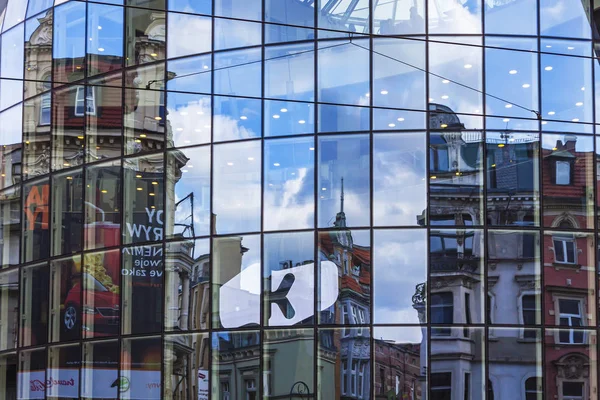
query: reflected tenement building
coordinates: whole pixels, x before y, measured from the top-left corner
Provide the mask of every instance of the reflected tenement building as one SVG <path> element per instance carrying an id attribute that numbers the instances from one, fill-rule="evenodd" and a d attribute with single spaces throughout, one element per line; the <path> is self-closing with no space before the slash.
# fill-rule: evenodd
<path id="1" fill-rule="evenodd" d="M 183 399 L 248 400 L 256 399 L 425 400 L 598 400 L 598 224 L 600 152 L 596 135 L 600 4 L 575 0 L 390 0 L 0 0 L 0 399 Z"/>

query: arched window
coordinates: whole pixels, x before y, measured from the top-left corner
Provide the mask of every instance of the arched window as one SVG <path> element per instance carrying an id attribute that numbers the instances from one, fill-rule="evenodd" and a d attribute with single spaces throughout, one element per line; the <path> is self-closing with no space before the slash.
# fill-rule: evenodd
<path id="1" fill-rule="evenodd" d="M 530 377 L 525 382 L 525 400 L 541 400 L 542 396 L 541 385 L 541 379 L 538 377 Z"/>

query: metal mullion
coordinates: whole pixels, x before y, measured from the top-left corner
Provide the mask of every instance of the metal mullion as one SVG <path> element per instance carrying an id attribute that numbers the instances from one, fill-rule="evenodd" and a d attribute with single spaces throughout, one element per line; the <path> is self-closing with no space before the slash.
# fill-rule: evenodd
<path id="1" fill-rule="evenodd" d="M 489 235 L 487 214 L 488 210 L 487 201 L 487 191 L 488 187 L 487 176 L 487 102 L 487 93 L 486 46 L 487 40 L 485 25 L 485 17 L 486 11 L 484 6 L 481 14 L 482 32 L 482 47 L 481 51 L 482 65 L 481 69 L 482 73 L 482 120 L 482 165 L 481 169 L 482 177 L 482 195 L 481 219 L 480 223 L 483 227 L 483 281 L 481 285 L 483 300 L 482 318 L 481 322 L 484 326 L 483 331 L 483 344 L 484 348 L 482 364 L 484 369 L 483 371 L 484 381 L 482 385 L 483 394 L 483 398 L 487 400 L 490 382 L 489 353 L 489 334 L 490 326 L 486 323 L 488 318 L 487 313 L 492 308 L 488 307 L 490 300 L 488 294 L 488 262 L 489 258 L 488 243 L 488 233 Z"/>
<path id="2" fill-rule="evenodd" d="M 264 396 L 264 384 L 263 380 L 265 369 L 264 357 L 265 353 L 266 335 L 265 326 L 269 324 L 265 319 L 265 296 L 264 273 L 265 269 L 264 260 L 264 201 L 265 179 L 265 151 L 266 147 L 264 138 L 265 120 L 265 62 L 266 48 L 265 50 L 266 35 L 265 22 L 266 14 L 265 9 L 267 1 L 263 0 L 261 2 L 261 42 L 260 46 L 261 56 L 260 62 L 261 68 L 261 119 L 260 123 L 261 129 L 260 142 L 261 160 L 260 171 L 260 235 L 259 239 L 260 245 L 260 278 L 259 286 L 260 290 L 259 301 L 259 322 L 258 326 L 259 332 L 259 363 L 256 392 L 261 400 Z"/>
<path id="3" fill-rule="evenodd" d="M 426 358 L 425 362 L 426 366 L 425 373 L 425 387 L 421 386 L 422 390 L 421 396 L 427 399 L 431 398 L 431 367 L 432 363 L 431 348 L 431 315 L 430 311 L 431 287 L 431 259 L 429 250 L 430 246 L 431 226 L 430 220 L 431 216 L 431 208 L 430 155 L 431 135 L 430 112 L 429 100 L 430 96 L 430 76 L 425 73 L 425 90 L 426 136 L 426 191 L 427 195 L 426 202 L 426 247 L 427 251 L 426 260 L 425 305 L 425 314 L 426 318 L 425 322 Z M 429 55 L 430 47 L 429 22 L 429 1 L 424 1 L 425 16 L 424 20 L 425 30 L 425 70 L 430 71 Z M 420 365 L 421 372 L 424 365 Z"/>
<path id="4" fill-rule="evenodd" d="M 368 385 L 369 391 L 375 399 L 375 389 L 374 380 L 376 367 L 374 346 L 374 297 L 375 265 L 373 261 L 374 248 L 375 244 L 374 237 L 374 183 L 373 185 L 374 177 L 373 159 L 374 151 L 374 68 L 374 35 L 373 30 L 374 8 L 374 0 L 369 0 L 369 43 L 370 47 L 369 56 L 369 145 L 369 201 L 370 217 L 369 215 L 370 227 L 369 232 L 370 242 L 369 247 L 370 271 L 369 294 L 369 312 L 368 327 L 369 339 L 370 381 Z M 363 383 L 363 393 L 365 389 L 365 385 Z M 360 379 L 357 375 L 356 379 Z"/>
<path id="5" fill-rule="evenodd" d="M 214 190 L 214 110 L 214 63 L 215 31 L 214 13 L 215 15 L 215 1 L 211 2 L 211 46 L 210 61 L 211 65 L 210 70 L 210 108 L 210 139 L 209 148 L 210 158 L 209 162 L 210 170 L 209 195 L 209 206 L 210 214 L 208 243 L 209 241 L 209 265 L 208 288 L 208 306 L 209 310 L 206 330 L 208 333 L 208 355 L 207 368 L 209 379 L 209 399 L 219 395 L 220 392 L 214 393 L 213 388 L 215 383 L 214 380 L 218 381 L 218 363 L 216 363 L 216 374 L 213 370 L 213 350 L 212 341 L 215 330 L 215 326 L 213 326 L 214 311 L 213 306 L 214 266 L 213 241 L 216 230 L 216 221 L 213 217 L 214 207 L 213 208 Z"/>
<path id="6" fill-rule="evenodd" d="M 320 387 L 319 364 L 320 322 L 320 315 L 318 306 L 320 297 L 320 272 L 319 249 L 319 233 L 318 214 L 320 210 L 318 189 L 319 173 L 319 138 L 318 134 L 319 114 L 319 86 L 318 82 L 319 72 L 318 55 L 319 47 L 319 9 L 321 0 L 317 0 L 314 5 L 313 18 L 313 87 L 314 95 L 313 104 L 314 108 L 313 123 L 313 133 L 312 131 L 314 153 L 313 168 L 313 233 L 314 275 L 313 279 L 314 283 L 313 300 L 313 338 L 314 336 L 313 349 L 314 356 L 313 365 L 313 375 L 314 399 L 321 399 Z"/>

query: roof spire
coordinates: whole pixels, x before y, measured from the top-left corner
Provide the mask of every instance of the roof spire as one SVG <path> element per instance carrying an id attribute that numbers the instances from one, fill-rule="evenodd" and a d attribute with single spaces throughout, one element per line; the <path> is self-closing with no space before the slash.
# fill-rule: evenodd
<path id="1" fill-rule="evenodd" d="M 340 212 L 343 213 L 344 213 L 344 179 L 342 176 L 341 181 L 341 207 Z"/>
<path id="2" fill-rule="evenodd" d="M 341 181 L 341 186 L 340 207 L 340 211 L 337 213 L 335 223 L 334 221 L 334 226 L 339 227 L 346 227 L 346 219 L 344 211 L 344 180 L 342 176 Z"/>

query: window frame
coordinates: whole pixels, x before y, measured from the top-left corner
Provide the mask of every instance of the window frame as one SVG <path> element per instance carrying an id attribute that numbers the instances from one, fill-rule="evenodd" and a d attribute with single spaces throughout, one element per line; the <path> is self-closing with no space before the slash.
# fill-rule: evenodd
<path id="1" fill-rule="evenodd" d="M 573 329 L 568 329 L 577 325 L 572 325 L 572 318 L 579 318 L 581 323 L 578 327 L 586 327 L 585 318 L 584 299 L 575 297 L 557 297 L 555 300 L 556 307 L 555 305 L 556 324 L 559 328 L 556 333 L 555 342 L 561 344 L 579 345 L 587 343 L 586 332 L 587 331 L 581 330 L 581 341 L 575 341 L 574 335 L 577 330 Z M 579 314 L 561 313 L 560 304 L 561 301 L 576 301 L 578 304 Z M 569 341 L 565 342 L 561 341 L 561 332 L 568 331 L 569 335 Z M 568 319 L 570 325 L 561 325 L 561 319 Z"/>
<path id="2" fill-rule="evenodd" d="M 565 160 L 556 160 L 554 164 L 554 184 L 556 185 L 565 186 L 569 186 L 573 184 L 573 164 L 571 161 Z M 559 175 L 558 171 L 559 165 L 566 166 L 568 167 L 567 175 L 568 179 L 566 183 L 559 183 Z"/>
<path id="3" fill-rule="evenodd" d="M 75 102 L 74 111 L 74 116 L 78 117 L 82 117 L 86 115 L 91 116 L 97 116 L 96 99 L 96 92 L 94 86 L 76 86 Z M 82 103 L 83 112 L 78 112 L 79 103 Z M 91 99 L 92 104 L 91 109 L 89 104 L 88 104 Z M 88 97 L 88 90 L 91 95 L 92 96 Z M 85 95 L 82 94 L 85 93 Z"/>
<path id="4" fill-rule="evenodd" d="M 445 321 L 435 324 L 450 325 L 454 324 L 454 292 L 449 291 L 442 292 L 432 293 L 432 299 L 430 307 L 430 314 L 433 316 L 434 313 L 433 308 L 439 309 L 443 311 L 445 308 L 450 308 L 452 317 L 450 322 Z M 446 337 L 451 336 L 453 330 L 449 327 L 431 327 L 431 335 L 438 337 Z M 450 303 L 435 304 L 433 301 L 433 297 L 436 296 L 443 298 L 442 294 L 443 295 L 449 295 Z M 446 314 L 442 312 L 442 316 Z"/>
<path id="5" fill-rule="evenodd" d="M 553 247 L 552 248 L 554 255 L 554 262 L 558 264 L 577 265 L 578 254 L 577 243 L 575 239 L 572 235 L 562 235 L 558 236 L 552 236 Z M 560 243 L 564 256 L 564 260 L 558 260 L 556 250 L 557 242 Z M 568 251 L 567 243 L 573 243 L 573 262 L 569 262 Z"/>

